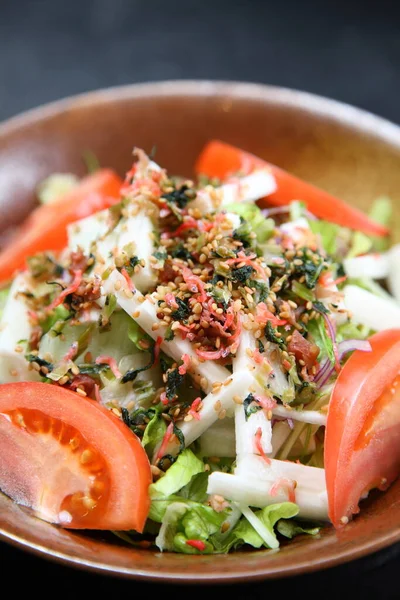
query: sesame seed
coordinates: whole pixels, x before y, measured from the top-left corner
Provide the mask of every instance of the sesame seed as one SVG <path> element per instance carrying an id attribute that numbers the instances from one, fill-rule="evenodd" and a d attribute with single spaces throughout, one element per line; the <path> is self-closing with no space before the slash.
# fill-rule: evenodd
<path id="1" fill-rule="evenodd" d="M 86 392 L 80 387 L 78 387 L 77 386 L 76 391 L 80 396 L 85 397 L 87 396 Z M 114 409 L 113 410 L 114 412 Z"/>
<path id="2" fill-rule="evenodd" d="M 80 372 L 79 368 L 74 364 L 71 368 L 71 371 L 73 375 L 78 375 Z"/>
<path id="3" fill-rule="evenodd" d="M 234 403 L 239 405 L 243 404 L 243 401 L 241 397 L 237 395 L 234 395 L 233 397 L 233 401 L 236 402 Z"/>
<path id="4" fill-rule="evenodd" d="M 222 407 L 222 405 L 220 401 L 219 400 L 214 403 L 214 408 L 215 412 L 219 413 L 221 411 Z"/>
<path id="5" fill-rule="evenodd" d="M 232 382 L 232 378 L 228 378 L 228 379 L 224 381 L 223 385 L 226 386 L 230 385 Z"/>
<path id="6" fill-rule="evenodd" d="M 193 416 L 190 414 L 189 414 L 185 416 L 184 419 L 185 422 L 189 422 L 189 421 L 193 420 Z"/>

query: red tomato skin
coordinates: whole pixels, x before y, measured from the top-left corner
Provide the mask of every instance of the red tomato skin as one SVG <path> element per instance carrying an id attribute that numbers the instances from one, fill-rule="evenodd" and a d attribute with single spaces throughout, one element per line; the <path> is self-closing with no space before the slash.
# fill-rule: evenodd
<path id="1" fill-rule="evenodd" d="M 400 386 L 397 386 L 400 369 L 400 330 L 385 330 L 370 337 L 372 352 L 355 351 L 340 372 L 330 399 L 325 436 L 324 458 L 329 507 L 329 516 L 335 527 L 340 528 L 355 514 L 359 511 L 358 504 L 361 496 L 376 487 L 386 489 L 400 473 L 400 447 L 397 441 L 400 434 Z"/>
<path id="2" fill-rule="evenodd" d="M 17 242 L 13 241 L 0 252 L 0 285 L 6 283 L 18 269 L 24 269 L 28 257 L 38 252 L 63 250 L 67 243 L 67 226 L 71 223 L 111 206 L 119 200 L 122 181 L 116 173 L 109 169 L 102 169 L 84 178 L 77 187 L 63 195 L 53 203 L 39 206 L 32 212 L 22 224 L 17 235 Z"/>
<path id="3" fill-rule="evenodd" d="M 62 526 L 80 529 L 130 530 L 142 531 L 147 518 L 150 502 L 148 488 L 152 481 L 150 466 L 147 456 L 139 440 L 119 418 L 93 400 L 81 396 L 64 388 L 39 382 L 20 382 L 0 385 L 0 449 L 3 454 L 7 449 L 7 435 L 11 441 L 15 440 L 15 447 L 20 449 L 20 459 L 25 461 L 24 470 L 28 472 L 29 462 L 29 436 L 33 435 L 24 429 L 20 430 L 23 438 L 18 438 L 13 423 L 6 427 L 4 415 L 14 410 L 39 410 L 48 417 L 48 422 L 55 421 L 76 428 L 81 435 L 99 454 L 106 464 L 110 486 L 108 492 L 108 502 L 106 510 L 96 522 L 67 524 Z M 29 501 L 30 490 L 37 486 L 38 482 L 23 481 L 24 488 L 23 492 L 24 504 L 31 505 Z M 0 488 L 10 486 L 10 482 L 5 479 L 13 476 L 10 468 L 6 473 L 0 468 Z M 18 462 L 10 465 L 18 471 Z M 32 464 L 32 474 L 38 465 Z M 25 451 L 22 455 L 21 449 Z"/>
<path id="4" fill-rule="evenodd" d="M 211 140 L 202 151 L 196 162 L 195 169 L 197 173 L 222 179 L 240 171 L 246 174 L 250 172 L 255 168 L 269 167 L 276 181 L 277 190 L 266 198 L 259 200 L 259 206 L 272 205 L 277 206 L 288 205 L 291 201 L 299 199 L 305 202 L 309 210 L 317 216 L 337 224 L 377 236 L 386 236 L 390 232 L 387 228 L 373 221 L 363 212 L 319 188 L 264 160 L 250 153 L 218 140 Z"/>

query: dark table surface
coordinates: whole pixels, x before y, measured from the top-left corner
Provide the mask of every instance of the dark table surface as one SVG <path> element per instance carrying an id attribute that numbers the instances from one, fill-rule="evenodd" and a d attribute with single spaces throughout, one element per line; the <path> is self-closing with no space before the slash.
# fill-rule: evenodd
<path id="1" fill-rule="evenodd" d="M 396 3 L 385 0 L 339 0 L 331 3 L 307 0 L 282 0 L 275 2 L 256 0 L 68 0 L 0 0 L 0 120 L 32 107 L 69 95 L 97 88 L 142 81 L 170 79 L 223 79 L 261 82 L 305 90 L 350 103 L 400 123 L 400 39 Z M 400 544 L 379 553 L 334 569 L 291 579 L 235 586 L 235 597 L 250 596 L 260 598 L 269 593 L 279 593 L 282 598 L 294 592 L 307 594 L 310 598 L 340 594 L 344 598 L 400 598 L 398 583 Z M 41 589 L 47 579 L 62 586 L 64 593 L 81 589 L 81 584 L 119 595 L 122 591 L 155 595 L 169 593 L 175 596 L 188 590 L 145 583 L 135 583 L 86 573 L 50 563 L 0 543 L 3 584 L 15 579 L 17 572 L 19 587 L 25 583 L 32 590 Z M 207 593 L 224 593 L 220 586 L 208 588 Z"/>

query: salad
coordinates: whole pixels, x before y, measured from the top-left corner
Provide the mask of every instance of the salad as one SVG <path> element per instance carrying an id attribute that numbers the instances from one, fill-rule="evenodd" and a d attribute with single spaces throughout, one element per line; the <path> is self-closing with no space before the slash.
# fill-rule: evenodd
<path id="1" fill-rule="evenodd" d="M 386 489 L 400 473 L 400 245 L 390 245 L 391 201 L 384 197 L 377 199 L 368 215 L 247 152 L 216 140 L 208 143 L 195 163 L 196 181 L 170 175 L 140 149 L 135 149 L 133 165 L 122 182 L 112 170 L 99 169 L 81 180 L 71 175 L 54 174 L 37 189 L 41 204 L 21 227 L 15 239 L 0 252 L 0 489 L 40 518 L 67 528 L 110 530 L 128 543 L 188 554 L 223 553 L 245 547 L 277 549 L 282 541 L 300 534 L 317 535 L 322 526 L 345 527 L 372 488 Z"/>

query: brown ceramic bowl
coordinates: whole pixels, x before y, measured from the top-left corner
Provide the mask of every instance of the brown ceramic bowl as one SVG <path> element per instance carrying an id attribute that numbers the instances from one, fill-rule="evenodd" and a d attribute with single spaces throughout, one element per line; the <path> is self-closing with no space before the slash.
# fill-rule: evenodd
<path id="1" fill-rule="evenodd" d="M 0 125 L 0 231 L 11 227 L 27 215 L 34 205 L 34 188 L 42 178 L 55 171 L 71 171 L 82 175 L 85 169 L 81 153 L 89 149 L 95 153 L 103 166 L 111 166 L 122 174 L 130 164 L 132 147 L 136 145 L 149 151 L 156 144 L 157 161 L 173 173 L 189 175 L 198 152 L 206 141 L 216 137 L 246 149 L 279 165 L 362 208 L 367 208 L 372 199 L 381 194 L 387 194 L 396 200 L 397 226 L 400 222 L 400 128 L 372 115 L 346 105 L 300 92 L 260 85 L 198 81 L 154 83 L 106 90 L 71 98 L 30 112 Z M 400 540 L 400 480 L 384 494 L 377 494 L 366 502 L 360 515 L 339 534 L 328 526 L 317 538 L 299 537 L 277 551 L 257 551 L 239 552 L 228 555 L 192 556 L 141 550 L 119 544 L 117 539 L 106 535 L 88 535 L 66 531 L 36 519 L 27 511 L 0 494 L 0 538 L 43 556 L 87 569 L 138 579 L 181 582 L 229 582 L 289 576 L 337 565 L 379 550 Z"/>

